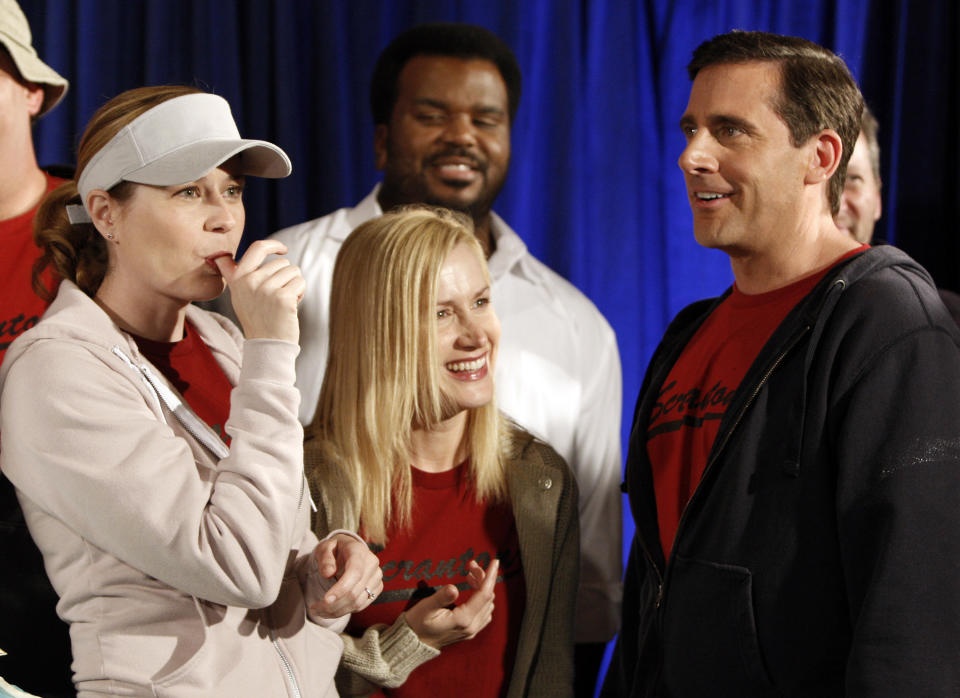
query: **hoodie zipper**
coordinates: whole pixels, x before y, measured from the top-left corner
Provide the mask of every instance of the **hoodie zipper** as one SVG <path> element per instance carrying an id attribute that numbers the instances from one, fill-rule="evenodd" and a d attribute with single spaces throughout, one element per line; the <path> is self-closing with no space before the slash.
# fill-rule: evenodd
<path id="1" fill-rule="evenodd" d="M 134 370 L 138 372 L 150 386 L 157 397 L 178 420 L 187 431 L 198 441 L 205 446 L 220 459 L 225 458 L 229 455 L 229 450 L 225 443 L 180 400 L 175 393 L 162 382 L 155 377 L 146 364 L 136 365 L 123 351 L 119 346 L 114 346 L 112 352 Z"/>
<path id="2" fill-rule="evenodd" d="M 112 352 L 140 374 L 153 390 L 157 397 L 180 422 L 187 431 L 219 457 L 224 458 L 229 455 L 229 449 L 219 437 L 215 437 L 210 429 L 165 385 L 154 376 L 146 364 L 138 366 L 125 354 L 119 346 L 114 346 Z M 283 666 L 284 673 L 293 698 L 303 698 L 291 665 L 279 644 L 274 630 L 270 629 L 271 641 Z M 303 504 L 306 482 L 305 478 L 301 477 L 300 493 L 298 508 Z M 316 511 L 316 506 L 311 496 L 308 494 L 311 507 Z"/>
<path id="3" fill-rule="evenodd" d="M 302 696 L 290 663 L 282 650 L 276 637 L 275 631 L 271 628 L 271 641 L 282 663 L 289 687 L 291 690 L 294 698 L 302 698 Z"/>
<path id="4" fill-rule="evenodd" d="M 666 564 L 666 569 L 660 580 L 655 607 L 659 611 L 662 604 L 666 583 L 669 579 L 670 573 L 672 567 L 669 563 L 674 557 L 678 541 L 692 506 L 702 492 L 702 484 L 712 469 L 749 408 L 767 382 L 774 371 L 778 368 L 785 358 L 811 329 L 809 322 L 803 326 L 790 342 L 776 358 L 772 365 L 766 370 L 737 415 L 735 420 L 731 426 L 724 434 L 721 442 L 715 450 L 704 471 L 700 481 L 690 500 L 682 513 Z M 662 630 L 662 619 L 661 614 L 657 612 L 657 619 L 658 629 Z"/>
<path id="5" fill-rule="evenodd" d="M 123 351 L 119 346 L 114 346 L 112 352 L 126 363 L 129 367 L 138 372 L 151 388 L 156 396 L 178 420 L 187 431 L 197 440 L 204 445 L 220 459 L 226 458 L 229 454 L 229 449 L 217 435 L 184 404 L 182 400 L 161 381 L 157 379 L 146 364 L 136 365 Z M 298 510 L 303 504 L 305 494 L 312 510 L 317 513 L 318 509 L 310 493 L 306 488 L 305 476 L 301 481 L 298 503 Z"/>

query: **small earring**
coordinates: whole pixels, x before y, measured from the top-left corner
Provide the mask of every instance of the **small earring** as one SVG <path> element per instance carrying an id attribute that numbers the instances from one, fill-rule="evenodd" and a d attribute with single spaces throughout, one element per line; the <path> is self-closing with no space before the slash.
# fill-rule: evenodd
<path id="1" fill-rule="evenodd" d="M 108 233 L 106 236 L 107 238 L 111 240 L 114 239 L 114 235 L 112 233 Z"/>

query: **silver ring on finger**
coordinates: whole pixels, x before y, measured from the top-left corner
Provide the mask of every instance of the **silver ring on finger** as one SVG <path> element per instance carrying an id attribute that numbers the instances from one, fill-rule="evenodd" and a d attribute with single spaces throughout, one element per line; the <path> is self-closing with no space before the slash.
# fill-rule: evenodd
<path id="1" fill-rule="evenodd" d="M 371 591 L 368 587 L 364 587 L 364 591 L 365 591 L 369 599 L 371 600 L 375 599 L 376 595 L 376 594 Z"/>

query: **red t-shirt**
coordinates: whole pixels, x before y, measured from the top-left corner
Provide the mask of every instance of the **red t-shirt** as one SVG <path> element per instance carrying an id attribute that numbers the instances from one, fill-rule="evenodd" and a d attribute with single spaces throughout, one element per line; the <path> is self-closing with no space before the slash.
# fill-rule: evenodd
<path id="1" fill-rule="evenodd" d="M 683 350 L 661 387 L 657 403 L 651 413 L 647 437 L 647 448 L 652 468 L 660 536 L 664 554 L 668 557 L 684 510 L 700 481 L 725 412 L 746 372 L 772 334 L 790 312 L 829 271 L 830 267 L 785 287 L 766 293 L 751 295 L 742 294 L 734 284 L 733 291 L 707 318 Z M 837 259 L 835 264 L 867 248 L 864 244 Z"/>
<path id="2" fill-rule="evenodd" d="M 377 553 L 383 574 L 384 590 L 368 608 L 352 616 L 347 631 L 356 636 L 374 624 L 392 624 L 401 613 L 440 586 L 454 583 L 461 590 L 456 604 L 466 602 L 474 592 L 466 583 L 467 564 L 472 558 L 486 569 L 494 555 L 500 559 L 500 572 L 495 588 L 494 610 L 491 622 L 475 637 L 443 647 L 440 655 L 414 670 L 403 685 L 394 689 L 383 689 L 373 695 L 410 697 L 468 695 L 472 698 L 492 698 L 505 695 L 509 684 L 525 603 L 524 577 L 515 520 L 509 502 L 491 506 L 477 501 L 469 484 L 464 464 L 449 471 L 433 474 L 412 467 L 413 493 L 412 526 L 404 531 L 388 527 L 386 547 Z"/>
<path id="3" fill-rule="evenodd" d="M 159 342 L 133 335 L 140 351 L 167 379 L 196 414 L 211 427 L 229 444 L 229 440 L 223 428 L 229 415 L 231 385 L 209 348 L 187 321 L 184 325 L 184 338 L 177 342 Z"/>
<path id="4" fill-rule="evenodd" d="M 40 202 L 36 207 L 14 218 L 0 221 L 0 296 L 3 300 L 0 312 L 0 362 L 2 362 L 6 350 L 17 336 L 37 324 L 48 304 L 39 298 L 32 289 L 32 266 L 41 253 L 33 240 L 33 220 Z M 47 193 L 65 181 L 47 174 Z M 43 277 L 49 288 L 55 290 L 54 276 L 49 268 Z"/>

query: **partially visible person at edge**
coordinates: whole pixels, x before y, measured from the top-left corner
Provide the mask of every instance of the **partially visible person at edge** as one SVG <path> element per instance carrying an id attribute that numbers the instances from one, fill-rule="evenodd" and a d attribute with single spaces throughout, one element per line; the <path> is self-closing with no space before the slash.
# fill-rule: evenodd
<path id="1" fill-rule="evenodd" d="M 300 314 L 302 351 L 297 361 L 297 384 L 304 396 L 300 414 L 303 425 L 312 422 L 328 355 L 329 299 L 333 267 L 338 250 L 355 227 L 395 206 L 424 203 L 461 211 L 472 218 L 477 237 L 486 252 L 504 334 L 497 370 L 499 407 L 522 427 L 550 444 L 568 462 L 578 481 L 581 534 L 581 583 L 575 621 L 578 692 L 592 696 L 605 644 L 618 628 L 621 575 L 621 492 L 622 466 L 620 450 L 621 368 L 614 332 L 598 310 L 579 290 L 532 256 L 521 239 L 491 208 L 505 182 L 510 162 L 510 133 L 520 100 L 521 75 L 515 56 L 506 44 L 486 29 L 468 24 L 419 25 L 397 36 L 381 53 L 374 68 L 370 89 L 376 166 L 384 172 L 383 181 L 353 208 L 345 208 L 272 235 L 288 247 L 290 260 L 302 267 L 308 286 Z"/>
<path id="2" fill-rule="evenodd" d="M 880 148 L 878 138 L 879 124 L 866 104 L 864 104 L 859 133 L 847 166 L 846 176 L 836 219 L 837 226 L 848 233 L 860 244 L 870 244 L 874 236 L 874 228 L 882 213 L 880 161 Z"/>
<path id="3" fill-rule="evenodd" d="M 39 253 L 33 241 L 33 219 L 42 198 L 64 180 L 38 167 L 33 141 L 32 124 L 58 104 L 68 88 L 68 82 L 40 59 L 33 47 L 30 26 L 16 0 L 0 0 L 0 162 L 4 163 L 0 171 L 0 296 L 3 300 L 0 316 L 0 363 L 14 338 L 36 324 L 48 304 L 31 290 L 31 269 Z M 63 698 L 74 695 L 70 671 L 70 647 L 67 627 L 55 614 L 56 596 L 44 572 L 41 555 L 30 538 L 12 484 L 0 476 L 0 543 L 4 569 L 0 579 L 0 651 L 0 676 L 13 684 L 27 686 L 49 698 Z M 56 280 L 49 274 L 44 283 L 52 286 Z"/>
<path id="4" fill-rule="evenodd" d="M 258 241 L 237 262 L 233 259 L 246 221 L 242 196 L 245 176 L 285 177 L 291 170 L 287 155 L 270 143 L 240 139 L 226 100 L 190 87 L 144 87 L 115 96 L 94 114 L 79 144 L 77 176 L 48 194 L 36 215 L 36 240 L 43 253 L 33 275 L 40 293 L 47 266 L 63 281 L 42 320 L 12 343 L 0 372 L 2 448 L 0 467 L 13 484 L 59 600 L 56 611 L 71 627 L 74 681 L 79 695 L 255 696 L 332 696 L 342 645 L 338 637 L 349 613 L 364 608 L 382 587 L 377 561 L 358 537 L 340 530 L 320 543 L 310 530 L 294 364 L 298 348 L 297 304 L 305 285 L 298 269 L 284 259 L 263 260 L 285 250 L 279 242 Z M 220 295 L 226 282 L 233 291 L 233 303 L 248 339 L 229 321 L 190 304 Z"/>
<path id="5" fill-rule="evenodd" d="M 846 178 L 839 211 L 836 218 L 838 227 L 847 231 L 859 242 L 881 244 L 883 240 L 875 241 L 874 229 L 882 211 L 882 181 L 880 173 L 880 147 L 878 137 L 879 123 L 865 103 L 861 123 L 861 129 L 848 165 Z M 960 294 L 944 288 L 938 288 L 939 295 L 956 323 L 960 326 Z"/>
<path id="6" fill-rule="evenodd" d="M 847 162 L 860 129 L 862 98 L 844 63 L 830 51 L 804 39 L 757 32 L 731 32 L 702 43 L 692 55 L 690 100 L 680 122 L 687 143 L 678 161 L 686 181 L 697 242 L 728 254 L 736 282 L 722 297 L 695 303 L 678 313 L 652 359 L 636 407 L 625 478 L 636 530 L 626 574 L 623 625 L 603 690 L 603 696 L 784 696 L 955 697 L 960 695 L 960 506 L 960 401 L 960 336 L 925 269 L 893 246 L 866 247 L 836 225 Z"/>
<path id="7" fill-rule="evenodd" d="M 320 504 L 314 529 L 320 536 L 335 528 L 359 529 L 378 555 L 384 575 L 384 594 L 349 621 L 338 687 L 342 694 L 411 697 L 468 695 L 472 698 L 573 695 L 573 617 L 578 571 L 577 489 L 572 473 L 554 450 L 500 415 L 494 403 L 494 376 L 501 334 L 485 258 L 467 217 L 441 209 L 414 208 L 384 215 L 360 225 L 342 245 L 333 274 L 329 359 L 314 421 L 306 430 L 305 463 L 312 489 Z"/>

